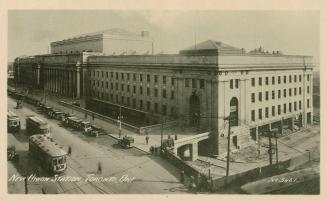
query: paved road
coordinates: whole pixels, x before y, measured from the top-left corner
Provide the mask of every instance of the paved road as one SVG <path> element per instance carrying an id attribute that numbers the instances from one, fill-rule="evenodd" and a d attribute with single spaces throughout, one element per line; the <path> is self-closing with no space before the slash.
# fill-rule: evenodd
<path id="1" fill-rule="evenodd" d="M 119 147 L 114 139 L 107 136 L 101 136 L 97 138 L 85 137 L 81 132 L 59 126 L 56 120 L 47 119 L 44 115 L 39 115 L 39 117 L 47 121 L 50 125 L 53 138 L 66 150 L 70 145 L 72 148 L 72 156 L 68 158 L 68 168 L 64 176 L 68 176 L 81 177 L 83 180 L 77 182 L 64 182 L 56 183 L 56 187 L 60 193 L 187 193 L 186 187 L 179 182 L 179 170 L 167 162 L 157 157 L 151 156 L 136 149 L 124 150 Z M 38 163 L 33 158 L 28 155 L 28 139 L 25 133 L 25 116 L 32 114 L 37 114 L 36 108 L 25 103 L 23 109 L 14 109 L 15 103 L 14 99 L 8 98 L 8 108 L 21 117 L 22 129 L 19 134 L 8 134 L 8 144 L 15 144 L 21 158 L 18 163 L 8 163 L 8 176 L 15 174 L 23 175 L 32 173 L 36 170 Z M 89 176 L 104 177 L 109 177 L 116 178 L 118 181 L 123 178 L 122 182 L 115 183 L 113 182 L 85 182 L 84 179 Z M 18 183 L 8 182 L 8 189 L 9 193 L 23 192 L 23 182 Z M 39 193 L 42 183 L 31 183 L 29 192 Z M 102 163 L 102 174 L 96 174 L 98 162 Z M 40 175 L 46 175 L 42 170 Z M 126 182 L 131 179 L 133 182 Z"/>

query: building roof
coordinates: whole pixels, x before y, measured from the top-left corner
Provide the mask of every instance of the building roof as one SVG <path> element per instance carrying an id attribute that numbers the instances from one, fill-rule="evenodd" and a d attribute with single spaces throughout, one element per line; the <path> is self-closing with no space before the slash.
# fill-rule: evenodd
<path id="1" fill-rule="evenodd" d="M 211 52 L 221 54 L 219 53 L 226 54 L 232 54 L 230 53 L 238 54 L 243 53 L 243 50 L 224 43 L 220 41 L 210 40 L 206 40 L 208 41 L 201 42 L 180 51 L 181 54 L 200 53 L 207 52 Z"/>
<path id="2" fill-rule="evenodd" d="M 30 142 L 32 142 L 36 145 L 44 152 L 53 157 L 62 156 L 67 154 L 53 139 L 45 135 L 38 134 L 36 135 L 32 135 L 30 138 Z"/>

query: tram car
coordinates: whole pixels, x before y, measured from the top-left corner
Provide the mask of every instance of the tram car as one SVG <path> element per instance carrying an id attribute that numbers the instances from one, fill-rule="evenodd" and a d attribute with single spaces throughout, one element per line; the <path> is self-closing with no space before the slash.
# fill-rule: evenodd
<path id="1" fill-rule="evenodd" d="M 40 165 L 42 165 L 45 170 L 52 174 L 63 173 L 67 168 L 66 158 L 67 156 L 67 152 L 63 150 L 63 148 L 58 145 L 51 137 L 46 136 L 42 134 L 38 134 L 30 136 L 29 141 L 29 151 L 32 156 L 38 160 L 39 160 Z"/>
<path id="2" fill-rule="evenodd" d="M 31 116 L 27 116 L 26 121 L 26 130 L 27 134 L 31 135 L 36 134 L 43 134 L 49 136 L 50 136 L 50 127 L 47 122 L 38 117 L 34 115 L 29 115 Z"/>
<path id="3" fill-rule="evenodd" d="M 9 111 L 7 115 L 7 128 L 8 132 L 17 132 L 19 131 L 21 126 L 19 117 L 13 112 L 11 111 Z"/>
<path id="4" fill-rule="evenodd" d="M 296 194 L 296 192 L 302 192 L 298 194 L 319 194 L 319 191 L 316 189 L 319 189 L 320 176 L 319 169 L 313 168 L 307 168 L 274 176 L 245 184 L 245 185 L 241 186 L 241 190 L 246 194 Z"/>

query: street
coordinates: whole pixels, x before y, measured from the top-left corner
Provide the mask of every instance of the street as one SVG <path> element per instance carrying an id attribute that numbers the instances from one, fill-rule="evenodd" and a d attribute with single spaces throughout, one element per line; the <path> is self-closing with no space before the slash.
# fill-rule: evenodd
<path id="1" fill-rule="evenodd" d="M 179 170 L 172 165 L 158 157 L 152 156 L 135 148 L 124 150 L 118 146 L 116 140 L 108 136 L 100 136 L 97 138 L 84 136 L 82 132 L 60 126 L 59 122 L 55 120 L 46 118 L 44 115 L 38 114 L 36 108 L 28 104 L 24 103 L 23 109 L 13 109 L 16 105 L 16 101 L 8 97 L 8 110 L 14 111 L 20 118 L 22 127 L 20 133 L 16 134 L 8 133 L 8 145 L 15 145 L 18 153 L 20 157 L 18 162 L 8 162 L 8 179 L 13 175 L 18 175 L 23 176 L 33 174 L 36 169 L 40 167 L 38 162 L 31 157 L 28 152 L 28 137 L 25 133 L 25 119 L 27 115 L 34 114 L 47 121 L 51 128 L 51 134 L 55 141 L 67 151 L 70 145 L 72 149 L 72 155 L 67 158 L 68 168 L 63 176 L 79 177 L 83 179 L 75 182 L 56 182 L 48 186 L 54 186 L 59 193 L 88 193 L 92 194 L 105 193 L 135 193 L 142 194 L 146 193 L 150 194 L 169 193 L 184 193 L 188 192 L 185 186 L 179 182 Z M 24 182 L 8 182 L 8 193 L 24 193 Z M 29 182 L 29 193 L 41 193 L 41 187 L 50 183 Z M 109 182 L 92 182 L 84 180 L 92 176 L 117 179 Z M 97 173 L 97 168 L 99 162 L 102 166 L 102 174 Z M 48 176 L 45 172 L 41 170 L 40 176 Z"/>

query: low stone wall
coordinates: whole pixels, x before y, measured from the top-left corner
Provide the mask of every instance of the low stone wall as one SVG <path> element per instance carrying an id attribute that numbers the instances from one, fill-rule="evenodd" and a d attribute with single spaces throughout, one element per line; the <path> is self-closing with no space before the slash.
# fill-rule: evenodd
<path id="1" fill-rule="evenodd" d="M 160 129 L 162 124 L 156 124 L 154 125 L 147 126 L 141 127 L 140 128 L 140 134 L 144 135 L 147 130 L 148 133 L 154 130 L 156 130 Z M 171 121 L 164 123 L 164 127 L 163 125 L 164 128 L 170 127 L 173 127 L 177 125 L 178 125 L 178 121 Z"/>

